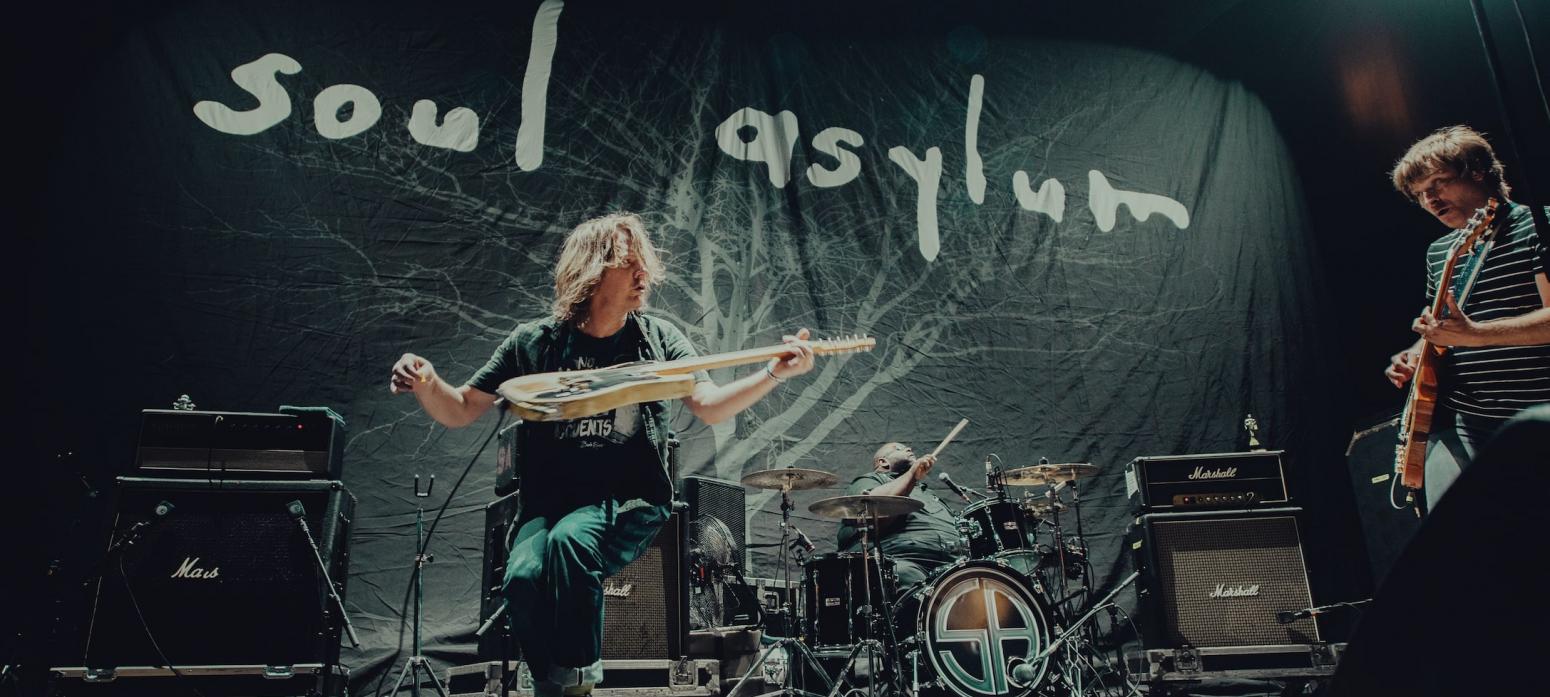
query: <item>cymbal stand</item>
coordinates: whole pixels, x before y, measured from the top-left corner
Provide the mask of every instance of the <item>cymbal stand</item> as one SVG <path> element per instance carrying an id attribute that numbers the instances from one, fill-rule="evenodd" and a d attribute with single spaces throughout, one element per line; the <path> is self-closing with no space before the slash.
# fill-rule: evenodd
<path id="1" fill-rule="evenodd" d="M 793 650 L 818 675 L 822 677 L 826 689 L 834 686 L 834 682 L 806 644 L 797 637 L 801 631 L 802 619 L 795 609 L 802 605 L 791 585 L 790 565 L 787 558 L 790 535 L 790 514 L 794 507 L 790 499 L 791 483 L 788 479 L 781 487 L 781 536 L 779 559 L 786 590 L 786 602 L 777 612 L 784 615 L 787 621 L 786 630 L 788 635 L 765 648 L 739 680 L 737 684 L 725 697 L 736 697 L 753 675 L 760 670 L 773 652 Z M 793 679 L 799 667 L 796 661 L 788 659 L 781 689 L 766 693 L 757 697 L 770 697 L 774 695 L 785 697 L 820 697 L 817 693 L 793 687 Z"/>
<path id="2" fill-rule="evenodd" d="M 1058 491 L 1061 487 L 1061 483 L 1048 486 L 1045 494 L 1053 517 L 1053 545 L 1056 558 L 1055 569 L 1059 591 L 1059 603 L 1055 606 L 1061 620 L 1069 619 L 1068 608 L 1070 600 L 1066 572 L 1066 558 L 1065 541 L 1062 524 L 1060 518 Z"/>
<path id="3" fill-rule="evenodd" d="M 870 561 L 874 545 L 877 555 L 879 590 L 883 607 L 891 607 L 891 601 L 887 597 L 887 588 L 882 576 L 880 540 L 872 541 L 868 530 L 881 530 L 874 505 L 868 504 L 869 521 L 862 521 L 860 528 L 862 537 L 863 595 L 865 602 L 862 612 L 866 629 L 865 638 L 854 646 L 842 665 L 840 678 L 835 681 L 827 697 L 837 697 L 848 683 L 849 667 L 863 649 L 867 651 L 868 674 L 867 679 L 867 695 L 877 696 L 876 684 L 880 652 L 885 663 L 891 654 L 877 638 L 877 626 L 883 615 L 877 611 L 872 599 Z M 900 675 L 899 665 L 891 666 L 890 679 L 898 679 Z M 888 629 L 891 637 L 892 627 L 890 623 Z M 897 659 L 896 651 L 892 658 Z"/>

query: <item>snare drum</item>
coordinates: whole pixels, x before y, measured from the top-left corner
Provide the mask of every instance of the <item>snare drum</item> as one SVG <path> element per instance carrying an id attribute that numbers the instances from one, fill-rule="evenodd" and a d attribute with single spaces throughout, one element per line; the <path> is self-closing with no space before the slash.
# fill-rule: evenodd
<path id="1" fill-rule="evenodd" d="M 983 559 L 1005 552 L 1026 550 L 1036 551 L 1035 535 L 1038 521 L 1027 508 L 1017 501 L 1001 498 L 976 501 L 965 507 L 959 515 L 959 528 L 967 541 L 970 558 Z"/>
<path id="2" fill-rule="evenodd" d="M 1047 603 L 1028 577 L 996 561 L 970 560 L 952 565 L 933 578 L 908 590 L 891 610 L 905 675 L 919 681 L 916 697 L 1026 697 L 1043 685 L 1049 659 L 1035 660 L 1052 642 Z M 1029 664 L 1028 680 L 1019 682 L 1011 673 L 1012 666 Z"/>
<path id="3" fill-rule="evenodd" d="M 863 584 L 863 562 L 861 553 L 832 553 L 814 556 L 805 567 L 804 588 L 807 625 L 806 643 L 814 649 L 849 648 L 867 636 L 862 609 L 868 602 L 867 589 Z M 893 569 L 893 561 L 885 558 L 880 560 L 874 557 L 865 561 L 872 581 L 870 591 L 872 606 L 882 615 L 886 604 L 897 597 L 897 584 Z"/>

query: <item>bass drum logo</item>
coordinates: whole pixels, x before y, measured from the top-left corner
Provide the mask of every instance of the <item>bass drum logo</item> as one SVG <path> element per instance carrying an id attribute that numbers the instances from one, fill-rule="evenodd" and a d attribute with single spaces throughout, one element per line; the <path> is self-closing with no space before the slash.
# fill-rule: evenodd
<path id="1" fill-rule="evenodd" d="M 920 626 L 924 630 L 927 656 L 938 679 L 952 692 L 965 697 L 988 695 L 1017 697 L 1031 693 L 1044 680 L 1048 659 L 1035 662 L 1035 658 L 1047 648 L 1051 639 L 1044 601 L 1031 590 L 1033 585 L 1021 574 L 993 562 L 971 562 L 952 567 L 927 589 L 927 598 L 921 607 Z M 1013 685 L 1008 676 L 1009 665 L 1027 663 L 1033 667 L 1034 677 L 1025 684 Z"/>

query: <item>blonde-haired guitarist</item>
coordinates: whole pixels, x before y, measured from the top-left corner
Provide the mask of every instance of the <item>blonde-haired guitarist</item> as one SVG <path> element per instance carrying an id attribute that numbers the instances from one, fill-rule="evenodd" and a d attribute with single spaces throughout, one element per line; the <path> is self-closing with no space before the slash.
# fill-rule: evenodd
<path id="1" fill-rule="evenodd" d="M 525 419 L 518 433 L 522 463 L 521 513 L 513 526 L 503 588 L 511 625 L 533 677 L 535 697 L 580 697 L 603 679 L 601 658 L 603 581 L 643 553 L 669 517 L 672 486 L 667 466 L 667 405 L 659 400 L 628 404 L 578 418 L 543 422 Z M 670 322 L 642 313 L 652 287 L 664 279 L 665 267 L 641 218 L 624 212 L 582 222 L 567 237 L 555 269 L 555 295 L 548 318 L 520 324 L 467 383 L 456 387 L 442 378 L 428 359 L 407 352 L 391 368 L 390 391 L 412 393 L 431 418 L 452 429 L 470 424 L 494 407 L 502 383 L 526 375 L 601 368 L 636 361 L 664 362 L 691 358 L 696 353 L 685 335 Z M 815 356 L 805 328 L 786 338 L 786 350 L 752 374 L 720 386 L 700 371 L 682 402 L 700 419 L 712 423 L 731 417 L 770 393 L 778 384 L 812 370 Z"/>

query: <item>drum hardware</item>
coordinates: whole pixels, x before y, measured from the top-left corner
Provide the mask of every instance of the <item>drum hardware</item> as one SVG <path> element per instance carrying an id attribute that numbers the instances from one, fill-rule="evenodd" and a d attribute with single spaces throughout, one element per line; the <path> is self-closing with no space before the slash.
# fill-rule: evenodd
<path id="1" fill-rule="evenodd" d="M 805 535 L 792 539 L 791 511 L 795 508 L 790 496 L 791 491 L 829 487 L 838 481 L 836 475 L 819 470 L 796 468 L 780 468 L 749 473 L 740 480 L 743 485 L 781 491 L 781 540 L 779 544 L 779 560 L 786 589 L 791 588 L 790 567 L 787 556 L 793 545 L 799 545 Z M 823 679 L 825 688 L 835 688 L 835 683 L 800 636 L 785 636 L 765 648 L 726 697 L 735 697 L 752 676 L 762 670 L 776 652 L 793 652 Z M 788 657 L 786 668 L 781 676 L 781 689 L 775 692 L 785 697 L 820 697 L 815 693 L 793 687 L 792 683 L 797 667 L 789 664 L 796 660 Z M 774 612 L 787 627 L 801 627 L 800 617 L 796 615 L 796 607 L 801 605 L 799 601 L 790 601 L 790 595 Z"/>
<path id="2" fill-rule="evenodd" d="M 827 697 L 837 697 L 849 683 L 848 668 L 864 649 L 867 653 L 867 695 L 877 695 L 877 676 L 879 667 L 888 670 L 889 681 L 895 681 L 902 675 L 898 665 L 897 642 L 893 640 L 892 623 L 888 624 L 888 644 L 879 641 L 877 628 L 883 616 L 877 609 L 891 606 L 887 585 L 883 580 L 883 568 L 879 566 L 878 575 L 880 596 L 875 602 L 872 595 L 871 568 L 874 553 L 879 565 L 885 560 L 879 541 L 873 539 L 871 532 L 880 529 L 879 518 L 907 515 L 923 508 L 923 502 L 904 496 L 880 496 L 860 495 L 834 497 L 818 501 L 808 506 L 811 512 L 832 519 L 856 521 L 861 534 L 861 556 L 864 605 L 856 611 L 865 631 L 865 638 L 855 643 L 842 664 L 844 673 L 835 681 Z"/>
<path id="3" fill-rule="evenodd" d="M 1032 672 L 1031 664 L 1037 664 L 1050 659 L 1051 655 L 1086 626 L 1088 621 L 1100 611 L 1113 606 L 1113 598 L 1122 590 L 1139 578 L 1139 572 L 1133 572 L 1067 628 L 1058 632 L 1058 636 L 1028 665 L 1009 667 L 1009 679 L 1037 678 Z M 1084 691 L 1081 666 L 1071 661 L 1064 664 L 1068 669 L 1061 679 L 1070 687 L 1073 694 L 1080 694 Z"/>

